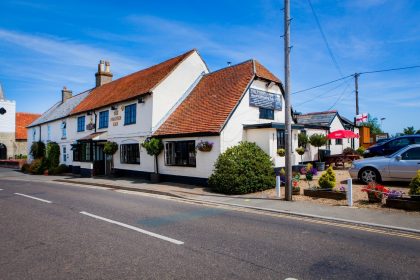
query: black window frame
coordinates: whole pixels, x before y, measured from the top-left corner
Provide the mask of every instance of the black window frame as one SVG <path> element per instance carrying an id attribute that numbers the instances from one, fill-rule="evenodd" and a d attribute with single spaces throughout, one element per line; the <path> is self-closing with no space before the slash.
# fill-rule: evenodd
<path id="1" fill-rule="evenodd" d="M 73 161 L 78 162 L 93 162 L 93 143 L 91 142 L 80 142 L 76 144 L 72 147 L 73 153 Z"/>
<path id="2" fill-rule="evenodd" d="M 168 166 L 193 167 L 196 167 L 196 147 L 195 140 L 183 140 L 181 141 L 169 141 L 165 142 L 165 165 Z"/>
<path id="3" fill-rule="evenodd" d="M 136 122 L 137 109 L 137 105 L 135 102 L 134 104 L 126 105 L 124 109 L 124 125 L 128 125 L 135 124 Z"/>
<path id="4" fill-rule="evenodd" d="M 107 110 L 99 112 L 99 122 L 98 129 L 101 129 L 108 128 L 109 124 L 109 110 Z M 107 116 L 104 116 L 105 115 Z"/>
<path id="5" fill-rule="evenodd" d="M 120 163 L 123 164 L 140 164 L 140 149 L 139 144 L 120 144 Z"/>
<path id="6" fill-rule="evenodd" d="M 335 139 L 335 145 L 343 145 L 343 139 Z"/>
<path id="7" fill-rule="evenodd" d="M 285 149 L 285 130 L 283 129 L 277 129 L 277 134 L 276 132 L 277 140 L 277 149 Z"/>
<path id="8" fill-rule="evenodd" d="M 274 109 L 269 109 L 260 107 L 259 110 L 259 118 L 262 119 L 274 120 Z"/>
<path id="9" fill-rule="evenodd" d="M 85 120 L 85 116 L 81 116 L 77 118 L 77 132 L 84 132 L 85 130 L 85 124 L 86 124 Z"/>

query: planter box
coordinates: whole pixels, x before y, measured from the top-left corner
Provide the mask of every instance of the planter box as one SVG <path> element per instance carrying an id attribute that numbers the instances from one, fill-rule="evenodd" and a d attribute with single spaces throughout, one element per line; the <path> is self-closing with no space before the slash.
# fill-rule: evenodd
<path id="1" fill-rule="evenodd" d="M 317 190 L 305 189 L 304 191 L 304 195 L 306 196 L 322 198 L 326 198 L 338 200 L 345 200 L 346 198 L 346 192 L 341 192 L 322 190 Z"/>
<path id="2" fill-rule="evenodd" d="M 420 200 L 418 200 L 410 198 L 391 198 L 393 199 L 388 198 L 387 200 L 386 198 L 386 205 L 387 207 L 401 209 L 415 211 L 420 211 Z"/>

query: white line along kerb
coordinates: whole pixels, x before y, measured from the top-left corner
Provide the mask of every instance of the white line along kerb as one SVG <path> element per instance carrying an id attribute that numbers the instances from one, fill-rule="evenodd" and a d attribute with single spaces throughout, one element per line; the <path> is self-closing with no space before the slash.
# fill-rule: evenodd
<path id="1" fill-rule="evenodd" d="M 175 244 L 180 245 L 184 244 L 184 242 L 180 241 L 164 236 L 148 231 L 139 228 L 126 224 L 116 221 L 99 216 L 86 212 L 83 211 L 79 213 L 81 214 L 104 221 L 121 226 L 138 232 L 157 238 L 170 242 Z"/>
<path id="2" fill-rule="evenodd" d="M 33 199 L 47 203 L 52 203 L 52 201 L 50 201 L 46 200 L 31 196 L 19 193 L 14 193 L 14 194 L 25 197 Z"/>

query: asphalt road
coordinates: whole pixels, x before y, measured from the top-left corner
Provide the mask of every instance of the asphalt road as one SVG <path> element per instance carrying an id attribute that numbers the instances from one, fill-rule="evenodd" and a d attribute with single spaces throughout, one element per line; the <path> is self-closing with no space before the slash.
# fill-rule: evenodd
<path id="1" fill-rule="evenodd" d="M 175 200 L 102 189 L 51 183 L 6 180 L 0 180 L 0 279 L 285 279 L 289 277 L 300 279 L 419 279 L 420 267 L 420 239 L 409 238 L 278 217 L 274 217 L 182 202 Z"/>

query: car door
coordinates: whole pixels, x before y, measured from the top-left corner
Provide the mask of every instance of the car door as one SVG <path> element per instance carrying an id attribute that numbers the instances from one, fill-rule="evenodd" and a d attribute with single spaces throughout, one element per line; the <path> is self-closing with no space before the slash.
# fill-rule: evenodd
<path id="1" fill-rule="evenodd" d="M 401 154 L 401 158 L 397 157 L 390 158 L 389 167 L 389 177 L 393 178 L 397 180 L 410 180 L 416 175 L 416 171 L 420 169 L 420 147 L 414 147 L 407 150 Z"/>

